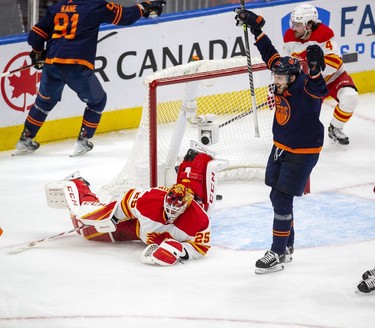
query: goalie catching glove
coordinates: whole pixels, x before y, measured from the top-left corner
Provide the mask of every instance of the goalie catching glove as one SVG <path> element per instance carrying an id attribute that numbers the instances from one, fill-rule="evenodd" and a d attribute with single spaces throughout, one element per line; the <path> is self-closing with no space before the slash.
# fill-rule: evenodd
<path id="1" fill-rule="evenodd" d="M 162 266 L 169 266 L 173 265 L 181 259 L 187 260 L 189 257 L 186 251 L 181 243 L 173 239 L 165 239 L 160 245 L 152 244 L 146 247 L 141 256 L 142 263 L 149 264 L 156 264 Z"/>
<path id="2" fill-rule="evenodd" d="M 245 25 L 249 27 L 250 27 L 250 31 L 257 39 L 260 34 L 262 34 L 262 28 L 265 24 L 265 21 L 263 17 L 254 13 L 254 12 L 239 8 L 237 8 L 236 10 L 235 8 L 236 17 L 235 15 L 236 22 L 236 26 L 241 26 Z"/>
<path id="3" fill-rule="evenodd" d="M 155 16 L 155 15 L 159 16 L 162 14 L 163 8 L 163 7 L 166 3 L 166 1 L 162 0 L 156 0 L 154 1 L 147 1 L 140 3 L 141 8 L 142 6 L 143 13 L 143 17 L 148 18 L 151 14 L 151 16 Z"/>

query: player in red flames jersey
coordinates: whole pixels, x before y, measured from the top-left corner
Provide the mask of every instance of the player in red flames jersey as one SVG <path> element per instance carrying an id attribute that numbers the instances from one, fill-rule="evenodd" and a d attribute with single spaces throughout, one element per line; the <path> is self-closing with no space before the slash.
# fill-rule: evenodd
<path id="1" fill-rule="evenodd" d="M 160 265 L 165 266 L 172 265 L 181 260 L 190 260 L 202 258 L 209 251 L 211 243 L 209 210 L 213 207 L 216 196 L 216 172 L 220 170 L 226 162 L 222 160 L 216 160 L 210 154 L 194 149 L 189 149 L 183 160 L 178 166 L 176 183 L 169 188 L 161 187 L 145 189 L 133 188 L 125 192 L 118 200 L 104 205 L 90 189 L 88 182 L 78 176 L 74 175 L 64 180 L 50 183 L 46 185 L 46 192 L 48 205 L 56 208 L 68 208 L 73 224 L 84 237 L 89 240 L 109 242 L 139 240 L 148 245 L 143 252 L 141 259 L 143 263 Z"/>
<path id="2" fill-rule="evenodd" d="M 318 18 L 318 11 L 314 6 L 307 4 L 300 4 L 291 12 L 290 23 L 291 27 L 286 32 L 284 36 L 284 45 L 285 54 L 298 58 L 306 59 L 306 50 L 309 45 L 319 45 L 323 51 L 326 65 L 326 69 L 323 74 L 329 90 L 329 95 L 337 101 L 332 120 L 328 129 L 328 135 L 333 141 L 341 145 L 349 145 L 349 139 L 342 130 L 346 122 L 348 122 L 358 104 L 358 93 L 355 85 L 351 77 L 347 72 L 340 53 L 339 48 L 335 40 L 334 32 L 327 26 L 322 23 Z"/>
<path id="3" fill-rule="evenodd" d="M 32 48 L 30 56 L 36 69 L 43 69 L 40 84 L 35 103 L 31 108 L 24 124 L 24 128 L 16 147 L 15 155 L 29 154 L 39 148 L 39 143 L 33 140 L 44 123 L 49 113 L 61 99 L 64 86 L 68 85 L 86 105 L 81 128 L 71 156 L 81 155 L 93 149 L 93 143 L 88 139 L 92 138 L 99 124 L 107 100 L 107 96 L 93 70 L 96 55 L 98 34 L 100 24 L 105 23 L 116 25 L 131 25 L 142 17 L 161 14 L 165 0 L 145 1 L 134 6 L 126 7 L 102 0 L 62 0 L 48 8 L 47 13 L 31 30 L 28 37 L 28 42 Z"/>
<path id="4" fill-rule="evenodd" d="M 87 182 L 82 177 L 68 181 L 65 188 L 71 217 L 75 227 L 82 227 L 80 232 L 86 239 L 105 242 L 140 240 L 148 245 L 142 254 L 141 259 L 143 263 L 167 266 L 175 264 L 177 261 L 198 259 L 205 255 L 210 248 L 210 221 L 207 213 L 194 199 L 194 194 L 190 188 L 182 184 L 176 184 L 169 188 L 161 187 L 146 189 L 131 189 L 127 191 L 119 202 L 104 204 L 92 193 Z M 79 207 L 75 206 L 75 201 L 79 199 Z"/>

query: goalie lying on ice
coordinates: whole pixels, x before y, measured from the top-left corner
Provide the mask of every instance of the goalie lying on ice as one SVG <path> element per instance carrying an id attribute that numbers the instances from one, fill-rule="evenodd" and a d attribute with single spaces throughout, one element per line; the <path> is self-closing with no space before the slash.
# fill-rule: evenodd
<path id="1" fill-rule="evenodd" d="M 206 254 L 210 247 L 210 223 L 208 214 L 194 199 L 194 195 L 191 189 L 183 184 L 175 184 L 171 188 L 161 187 L 152 188 L 144 190 L 140 189 L 131 189 L 127 191 L 119 202 L 113 202 L 109 204 L 103 204 L 90 189 L 88 183 L 82 178 L 77 178 L 66 182 L 63 191 L 66 203 L 69 210 L 75 228 L 82 227 L 78 232 L 89 240 L 109 242 L 139 240 L 148 245 L 141 255 L 142 263 L 166 266 L 172 265 L 181 260 L 190 260 L 200 258 Z"/>

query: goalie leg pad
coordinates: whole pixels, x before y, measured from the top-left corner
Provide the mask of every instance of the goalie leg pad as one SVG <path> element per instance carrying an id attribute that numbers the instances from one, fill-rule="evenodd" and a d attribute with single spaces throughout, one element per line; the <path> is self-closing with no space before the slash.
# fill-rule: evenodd
<path id="1" fill-rule="evenodd" d="M 118 202 L 114 201 L 109 204 L 103 204 L 99 202 L 83 202 L 77 215 L 77 219 L 83 224 L 88 226 L 92 226 L 100 233 L 106 233 L 116 231 L 116 224 L 113 219 L 113 214 L 117 207 L 117 203 Z"/>

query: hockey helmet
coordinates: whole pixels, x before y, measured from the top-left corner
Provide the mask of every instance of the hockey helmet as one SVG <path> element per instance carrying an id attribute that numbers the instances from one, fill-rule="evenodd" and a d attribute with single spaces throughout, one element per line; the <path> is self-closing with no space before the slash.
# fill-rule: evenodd
<path id="1" fill-rule="evenodd" d="M 321 22 L 318 18 L 318 13 L 317 9 L 313 6 L 309 4 L 303 3 L 294 8 L 295 9 L 291 12 L 290 21 L 291 27 L 293 23 L 302 23 L 304 28 L 311 21 L 316 24 Z"/>
<path id="2" fill-rule="evenodd" d="M 288 56 L 284 56 L 286 57 L 281 57 L 273 63 L 271 69 L 274 74 L 281 75 L 293 75 L 297 76 L 300 74 L 301 70 L 301 66 L 298 60 L 298 59 Z"/>
<path id="3" fill-rule="evenodd" d="M 164 198 L 164 209 L 168 217 L 168 222 L 170 223 L 177 219 L 178 216 L 182 214 L 191 203 L 194 199 L 194 195 L 191 189 L 182 184 L 174 184 L 167 192 Z"/>

